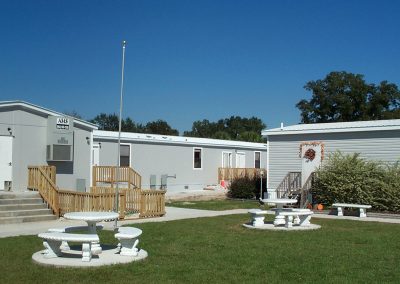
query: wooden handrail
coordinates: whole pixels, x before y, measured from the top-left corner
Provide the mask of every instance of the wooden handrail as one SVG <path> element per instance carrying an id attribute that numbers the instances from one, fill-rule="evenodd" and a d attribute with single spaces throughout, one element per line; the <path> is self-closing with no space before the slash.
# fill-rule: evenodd
<path id="1" fill-rule="evenodd" d="M 165 195 L 166 191 L 162 190 L 141 190 L 141 200 L 140 217 L 143 218 L 161 216 L 165 215 Z"/>
<path id="2" fill-rule="evenodd" d="M 219 169 L 218 167 L 218 180 L 219 182 L 223 180 L 227 181 L 231 181 L 236 178 L 247 176 L 251 177 L 255 176 L 259 176 L 259 175 L 262 170 L 264 172 L 264 176 L 266 176 L 266 170 L 262 168 L 224 168 L 220 167 Z"/>
<path id="3" fill-rule="evenodd" d="M 135 171 L 129 167 L 105 166 L 93 166 L 92 177 L 92 185 L 96 187 L 98 183 L 105 183 L 110 184 L 113 188 L 115 183 L 127 183 L 128 188 L 141 188 L 141 176 Z M 117 171 L 119 171 L 119 178 L 117 181 Z"/>
<path id="4" fill-rule="evenodd" d="M 278 198 L 288 197 L 290 193 L 297 191 L 301 189 L 301 172 L 288 172 L 287 174 L 282 181 L 278 186 L 276 191 L 277 197 Z"/>
<path id="5" fill-rule="evenodd" d="M 68 212 L 85 211 L 114 211 L 116 193 L 114 188 L 108 187 L 91 187 L 90 192 L 80 192 L 69 190 L 63 190 L 58 188 L 55 183 L 55 168 L 49 168 L 46 166 L 28 166 L 28 188 L 38 191 L 47 205 L 51 208 L 55 215 L 60 216 Z M 139 218 L 161 216 L 165 214 L 165 195 L 166 191 L 160 190 L 142 190 L 139 188 L 119 188 L 119 212 L 120 218 L 125 218 L 126 213 L 139 213 Z M 134 182 L 139 185 L 142 181 L 139 179 Z"/>
<path id="6" fill-rule="evenodd" d="M 308 204 L 310 204 L 310 198 L 312 199 L 310 191 L 314 183 L 317 176 L 317 174 L 316 172 L 312 172 L 306 181 L 301 189 L 300 207 L 304 208 L 307 207 Z"/>
<path id="7" fill-rule="evenodd" d="M 55 167 L 47 166 L 28 166 L 28 188 L 35 190 L 37 190 L 47 205 L 51 208 L 55 215 L 59 216 L 58 188 L 54 182 L 55 180 Z"/>
<path id="8" fill-rule="evenodd" d="M 143 190 L 139 189 L 119 188 L 120 199 L 120 212 L 133 213 L 139 213 L 140 218 L 152 217 L 161 216 L 165 215 L 165 190 Z M 108 187 L 91 187 L 91 194 L 108 194 L 115 195 L 115 189 Z"/>

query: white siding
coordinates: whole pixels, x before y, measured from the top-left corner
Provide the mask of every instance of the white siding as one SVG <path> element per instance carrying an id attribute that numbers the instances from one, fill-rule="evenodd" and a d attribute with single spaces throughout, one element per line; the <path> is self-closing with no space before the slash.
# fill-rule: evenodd
<path id="1" fill-rule="evenodd" d="M 391 131 L 371 131 L 348 133 L 332 133 L 281 135 L 268 136 L 269 150 L 269 175 L 268 188 L 275 189 L 289 171 L 301 171 L 301 159 L 299 156 L 299 147 L 302 142 L 311 141 L 320 141 L 324 143 L 325 147 L 325 159 L 329 154 L 339 150 L 344 154 L 355 153 L 360 153 L 362 157 L 369 159 L 378 160 L 392 163 L 400 160 L 400 130 L 395 130 Z"/>

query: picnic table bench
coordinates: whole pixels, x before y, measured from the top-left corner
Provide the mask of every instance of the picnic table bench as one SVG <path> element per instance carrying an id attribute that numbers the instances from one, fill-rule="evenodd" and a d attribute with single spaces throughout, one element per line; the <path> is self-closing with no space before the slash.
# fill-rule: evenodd
<path id="1" fill-rule="evenodd" d="M 66 241 L 82 243 L 82 262 L 89 262 L 92 257 L 92 253 L 91 248 L 92 242 L 99 242 L 99 238 L 97 234 L 78 234 L 59 232 L 48 232 L 44 233 L 41 233 L 37 235 L 44 240 L 43 244 L 46 249 L 44 257 L 49 258 L 53 258 L 61 256 L 62 254 L 60 247 L 62 242 Z"/>
<path id="2" fill-rule="evenodd" d="M 359 210 L 359 217 L 361 218 L 365 218 L 366 216 L 366 209 L 368 209 L 372 207 L 371 205 L 354 204 L 342 203 L 335 203 L 331 205 L 333 206 L 331 207 L 337 207 L 337 216 L 343 216 L 343 208 L 358 208 Z"/>
<path id="3" fill-rule="evenodd" d="M 280 215 L 285 217 L 285 227 L 288 228 L 292 228 L 293 226 L 293 218 L 295 218 L 295 222 L 294 223 L 300 226 L 305 226 L 310 225 L 310 220 L 313 213 L 311 210 L 307 209 L 293 209 L 292 211 L 288 211 L 280 212 Z"/>
<path id="4" fill-rule="evenodd" d="M 139 241 L 138 237 L 142 234 L 142 230 L 132 227 L 120 227 L 119 226 L 118 231 L 115 235 L 115 238 L 119 239 L 118 250 L 122 256 L 137 256 L 138 254 L 138 250 L 137 246 L 139 242 Z"/>
<path id="5" fill-rule="evenodd" d="M 264 215 L 268 213 L 267 212 L 266 210 L 256 209 L 251 209 L 247 212 L 251 214 L 252 221 L 251 221 L 253 226 L 255 227 L 259 227 L 264 225 L 264 221 L 265 217 Z"/>
<path id="6" fill-rule="evenodd" d="M 48 232 L 68 233 L 73 233 L 79 231 L 88 231 L 88 226 L 67 226 L 69 227 L 56 228 L 52 228 L 48 229 Z M 62 241 L 61 246 L 60 245 L 61 250 L 65 250 L 66 251 L 70 249 L 69 245 L 67 241 Z M 101 230 L 105 227 L 103 225 L 99 224 L 100 225 L 96 225 L 96 230 Z"/>

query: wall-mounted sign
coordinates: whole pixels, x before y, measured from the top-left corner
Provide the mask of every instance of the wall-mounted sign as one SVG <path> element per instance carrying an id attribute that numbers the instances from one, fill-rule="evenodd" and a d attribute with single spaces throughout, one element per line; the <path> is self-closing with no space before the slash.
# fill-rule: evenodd
<path id="1" fill-rule="evenodd" d="M 59 129 L 64 129 L 69 130 L 69 125 L 70 123 L 69 118 L 62 117 L 58 117 L 56 121 L 56 128 Z"/>

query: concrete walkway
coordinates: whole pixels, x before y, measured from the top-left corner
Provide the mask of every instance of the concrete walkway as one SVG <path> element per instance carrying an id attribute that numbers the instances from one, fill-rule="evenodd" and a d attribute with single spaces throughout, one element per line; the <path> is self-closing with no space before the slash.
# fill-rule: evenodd
<path id="1" fill-rule="evenodd" d="M 166 207 L 166 215 L 162 217 L 130 220 L 118 221 L 118 226 L 141 223 L 152 222 L 163 222 L 175 220 L 187 219 L 205 217 L 210 217 L 237 214 L 246 214 L 249 209 L 239 209 L 220 211 L 202 210 L 171 207 Z M 50 228 L 58 228 L 70 226 L 84 225 L 84 222 L 68 220 L 61 218 L 57 220 L 38 222 L 33 222 L 13 224 L 0 225 L 0 238 L 24 235 L 35 235 L 46 231 Z M 400 224 L 400 219 L 380 218 L 373 217 L 361 218 L 349 216 L 339 217 L 332 215 L 318 214 L 314 214 L 312 218 L 334 219 L 339 220 L 352 220 L 366 222 L 376 222 Z M 102 222 L 106 230 L 112 230 L 113 228 L 114 222 Z M 274 214 L 274 211 L 269 211 L 269 214 Z"/>

